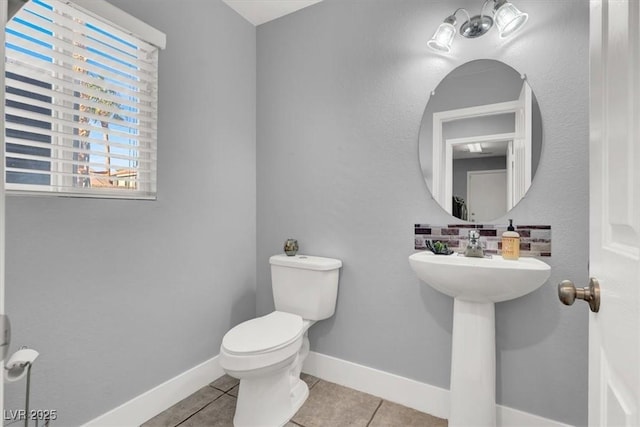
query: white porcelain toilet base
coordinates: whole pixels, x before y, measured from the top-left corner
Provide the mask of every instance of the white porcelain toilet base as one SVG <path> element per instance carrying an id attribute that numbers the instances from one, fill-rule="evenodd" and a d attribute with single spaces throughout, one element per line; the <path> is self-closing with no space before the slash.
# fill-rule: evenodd
<path id="1" fill-rule="evenodd" d="M 299 378 L 303 363 L 309 352 L 308 328 L 315 322 L 305 321 L 305 331 L 299 351 L 294 356 L 283 361 L 276 365 L 255 371 L 247 371 L 241 372 L 227 371 L 228 374 L 240 379 L 234 422 L 234 427 L 271 427 L 284 426 L 295 414 L 305 402 L 309 394 L 309 390 L 307 384 Z"/>
<path id="2" fill-rule="evenodd" d="M 284 426 L 300 408 L 307 398 L 309 393 L 307 384 L 298 378 L 294 380 L 291 375 L 290 366 L 266 377 L 241 378 L 234 420 L 234 427 L 247 427 Z M 295 383 L 292 388 L 291 381 Z"/>
<path id="3" fill-rule="evenodd" d="M 454 298 L 454 308 L 452 340 L 451 393 L 451 403 L 448 423 L 449 427 L 477 426 L 482 427 L 494 427 L 496 423 L 495 384 L 496 373 L 495 362 L 495 308 L 493 302 L 473 302 L 461 300 Z"/>

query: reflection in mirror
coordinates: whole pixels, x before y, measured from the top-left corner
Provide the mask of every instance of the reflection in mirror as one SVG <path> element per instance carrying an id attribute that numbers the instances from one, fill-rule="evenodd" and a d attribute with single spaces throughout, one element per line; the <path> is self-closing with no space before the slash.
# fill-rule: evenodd
<path id="1" fill-rule="evenodd" d="M 512 68 L 501 62 L 493 60 L 477 60 L 462 65 L 447 75 L 432 94 L 424 114 L 420 130 L 419 153 L 424 179 L 434 198 L 447 212 L 458 218 L 474 222 L 492 220 L 503 216 L 521 200 L 531 185 L 540 157 L 542 141 L 542 126 L 539 108 L 534 95 L 525 79 Z"/>

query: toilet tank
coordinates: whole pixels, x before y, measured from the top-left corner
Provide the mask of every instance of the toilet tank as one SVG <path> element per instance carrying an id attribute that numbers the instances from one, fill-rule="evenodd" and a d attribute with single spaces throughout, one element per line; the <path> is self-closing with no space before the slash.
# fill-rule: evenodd
<path id="1" fill-rule="evenodd" d="M 339 272 L 342 262 L 336 259 L 303 255 L 289 256 L 283 254 L 270 257 L 273 296 L 276 310 L 300 315 L 303 319 L 312 320 L 321 320 L 331 317 L 335 311 L 338 286 Z"/>

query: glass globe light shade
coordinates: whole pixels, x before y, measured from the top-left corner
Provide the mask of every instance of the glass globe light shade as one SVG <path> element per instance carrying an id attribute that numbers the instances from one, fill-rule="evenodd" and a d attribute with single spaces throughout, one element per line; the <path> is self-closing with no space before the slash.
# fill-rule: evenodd
<path id="1" fill-rule="evenodd" d="M 441 52 L 450 52 L 453 39 L 456 33 L 456 30 L 453 24 L 447 22 L 443 22 L 438 28 L 431 39 L 427 43 L 430 48 L 436 51 Z"/>
<path id="2" fill-rule="evenodd" d="M 506 38 L 514 33 L 524 26 L 528 19 L 528 14 L 522 12 L 510 3 L 506 2 L 495 11 L 494 20 L 501 38 Z"/>

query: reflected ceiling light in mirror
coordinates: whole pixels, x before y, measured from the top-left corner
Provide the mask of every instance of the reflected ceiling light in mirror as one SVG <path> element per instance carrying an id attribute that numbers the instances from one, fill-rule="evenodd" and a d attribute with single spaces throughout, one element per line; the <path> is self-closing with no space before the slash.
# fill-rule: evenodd
<path id="1" fill-rule="evenodd" d="M 457 32 L 455 27 L 456 23 L 456 14 L 461 11 L 466 15 L 467 19 L 460 27 L 460 34 L 467 38 L 476 38 L 482 36 L 490 30 L 495 22 L 498 31 L 501 38 L 508 37 L 522 28 L 528 19 L 528 14 L 524 13 L 519 10 L 511 3 L 505 0 L 485 0 L 479 15 L 471 17 L 466 9 L 462 8 L 457 9 L 452 15 L 448 16 L 438 28 L 431 39 L 427 43 L 430 48 L 439 52 L 450 52 L 454 37 Z M 489 3 L 493 3 L 493 17 L 485 14 L 485 8 Z"/>
<path id="2" fill-rule="evenodd" d="M 473 144 L 469 144 L 468 147 L 469 152 L 476 153 L 482 152 L 482 145 L 479 143 L 471 143 Z"/>

